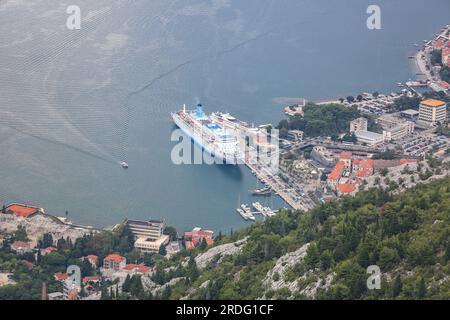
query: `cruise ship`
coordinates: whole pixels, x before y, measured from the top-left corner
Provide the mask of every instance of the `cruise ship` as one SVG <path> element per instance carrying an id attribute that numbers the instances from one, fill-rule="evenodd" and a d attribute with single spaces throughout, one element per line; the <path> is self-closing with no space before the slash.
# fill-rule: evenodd
<path id="1" fill-rule="evenodd" d="M 175 113 L 171 113 L 172 118 L 177 126 L 207 152 L 214 157 L 216 163 L 237 164 L 243 159 L 243 154 L 239 146 L 237 136 L 224 128 L 217 120 L 209 116 L 204 113 L 202 105 L 198 104 L 195 110 L 186 110 L 186 106 L 184 104 L 182 110 Z"/>

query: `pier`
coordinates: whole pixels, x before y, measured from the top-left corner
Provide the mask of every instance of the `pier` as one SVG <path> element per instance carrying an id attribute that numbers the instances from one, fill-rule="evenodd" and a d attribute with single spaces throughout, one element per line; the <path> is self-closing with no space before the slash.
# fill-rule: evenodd
<path id="1" fill-rule="evenodd" d="M 278 176 L 278 174 L 273 172 L 270 168 L 265 166 L 251 157 L 249 150 L 255 151 L 253 147 L 244 145 L 246 141 L 245 137 L 254 137 L 257 135 L 264 135 L 264 133 L 257 128 L 249 126 L 246 122 L 241 121 L 233 117 L 228 114 L 224 115 L 216 112 L 213 117 L 225 128 L 240 135 L 241 150 L 247 150 L 243 162 L 259 180 L 268 186 L 273 192 L 279 196 L 291 207 L 296 210 L 302 210 L 306 211 L 314 207 L 314 202 L 306 195 L 302 195 L 292 188 Z M 278 151 L 270 156 L 274 157 L 279 156 Z"/>

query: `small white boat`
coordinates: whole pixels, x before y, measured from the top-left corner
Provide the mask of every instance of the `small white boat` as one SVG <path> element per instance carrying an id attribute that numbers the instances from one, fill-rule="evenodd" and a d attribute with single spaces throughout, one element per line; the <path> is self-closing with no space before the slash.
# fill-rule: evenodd
<path id="1" fill-rule="evenodd" d="M 244 220 L 248 220 L 248 218 L 249 218 L 243 210 L 239 208 L 236 209 L 236 210 L 239 214 Z"/>
<path id="2" fill-rule="evenodd" d="M 123 167 L 121 168 L 128 169 L 129 166 L 128 163 L 127 163 L 123 161 L 119 164 Z"/>

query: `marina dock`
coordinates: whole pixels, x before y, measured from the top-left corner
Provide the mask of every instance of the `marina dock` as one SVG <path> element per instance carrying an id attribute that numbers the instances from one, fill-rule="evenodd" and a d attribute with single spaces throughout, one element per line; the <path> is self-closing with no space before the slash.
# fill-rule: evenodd
<path id="1" fill-rule="evenodd" d="M 281 179 L 275 171 L 275 173 L 269 168 L 262 165 L 250 157 L 250 152 L 246 152 L 243 163 L 247 166 L 256 177 L 259 180 L 270 188 L 275 193 L 279 196 L 291 207 L 296 210 L 302 210 L 306 211 L 312 208 L 314 205 L 312 201 L 307 201 L 306 197 L 308 196 L 300 194 Z M 215 116 L 222 126 L 231 131 L 239 134 L 243 137 L 251 137 L 261 133 L 258 127 L 253 127 L 244 122 L 237 119 L 228 114 L 224 114 L 216 113 Z M 241 149 L 255 151 L 251 146 L 241 145 Z M 241 143 L 245 143 L 246 139 L 241 139 Z M 278 152 L 272 156 L 278 156 Z"/>

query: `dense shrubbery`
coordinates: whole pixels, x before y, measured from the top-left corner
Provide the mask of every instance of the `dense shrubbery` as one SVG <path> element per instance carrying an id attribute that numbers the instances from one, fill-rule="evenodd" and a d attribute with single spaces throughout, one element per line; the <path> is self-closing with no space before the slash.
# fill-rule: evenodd
<path id="1" fill-rule="evenodd" d="M 313 270 L 313 277 L 333 272 L 337 273 L 331 287 L 326 291 L 320 291 L 317 298 L 326 299 L 423 298 L 449 298 L 448 294 L 450 217 L 450 178 L 429 185 L 417 187 L 403 194 L 392 196 L 386 191 L 373 189 L 359 194 L 354 197 L 346 197 L 338 201 L 322 205 L 307 213 L 286 211 L 263 223 L 256 223 L 246 230 L 233 235 L 229 241 L 246 236 L 250 237 L 241 254 L 207 270 L 193 283 L 196 287 L 208 280 L 208 285 L 197 291 L 196 298 L 251 299 L 261 297 L 265 290 L 262 281 L 277 259 L 284 254 L 310 242 L 306 258 L 284 275 L 278 274 L 273 277 L 286 277 L 291 280 L 298 278 L 308 270 Z M 384 274 L 390 274 L 390 280 L 384 277 L 381 290 L 368 291 L 366 285 L 366 267 L 374 264 L 378 265 Z M 269 297 L 286 298 L 292 294 L 287 289 L 268 293 Z M 305 296 L 293 295 L 298 299 Z"/>
<path id="2" fill-rule="evenodd" d="M 440 76 L 442 80 L 447 82 L 450 83 L 450 68 L 447 66 L 445 66 L 441 68 L 440 72 Z"/>
<path id="3" fill-rule="evenodd" d="M 133 249 L 133 237 L 129 229 L 124 226 L 122 226 L 113 232 L 109 231 L 103 231 L 99 233 L 88 235 L 78 239 L 74 243 L 68 239 L 61 238 L 57 242 L 57 251 L 44 256 L 37 254 L 35 259 L 34 254 L 17 255 L 12 252 L 5 246 L 0 249 L 0 270 L 15 273 L 13 278 L 18 284 L 0 287 L 0 300 L 11 299 L 41 299 L 42 282 L 46 283 L 48 292 L 62 291 L 62 284 L 54 279 L 55 272 L 65 272 L 68 265 L 79 265 L 83 277 L 88 276 L 95 275 L 98 271 L 93 268 L 87 260 L 79 259 L 90 254 L 98 255 L 100 264 L 106 255 L 115 252 L 122 254 L 130 261 L 145 262 L 150 265 L 157 261 L 157 255 L 153 256 L 142 256 Z M 47 234 L 39 242 L 39 247 L 44 248 L 54 244 L 51 235 Z M 22 259 L 36 263 L 32 270 L 28 270 L 21 262 Z M 19 230 L 14 236 L 14 240 L 26 237 L 26 230 Z"/>
<path id="4" fill-rule="evenodd" d="M 354 119 L 359 117 L 360 114 L 356 107 L 347 107 L 338 104 L 318 105 L 311 103 L 307 103 L 303 109 L 304 113 L 304 117 L 298 116 L 292 117 L 288 120 L 281 120 L 277 128 L 280 130 L 280 137 L 288 130 L 296 129 L 304 131 L 305 134 L 310 137 L 323 136 L 330 136 L 337 135 L 348 130 L 349 122 Z"/>
<path id="5" fill-rule="evenodd" d="M 66 264 L 79 264 L 82 269 L 83 276 L 97 272 L 81 262 L 79 258 L 88 254 L 98 254 L 101 260 L 107 253 L 118 251 L 130 260 L 145 261 L 158 267 L 151 280 L 159 284 L 164 284 L 176 278 L 182 279 L 155 297 L 143 290 L 138 277 L 127 279 L 124 290 L 126 294 L 102 291 L 103 298 L 178 299 L 192 292 L 191 298 L 212 299 L 255 299 L 264 296 L 283 300 L 293 295 L 287 288 L 274 291 L 264 286 L 263 280 L 278 258 L 310 242 L 305 259 L 288 268 L 284 274 L 274 274 L 273 278 L 295 281 L 304 275 L 298 286 L 304 286 L 329 274 L 335 274 L 334 279 L 328 290 L 318 290 L 317 299 L 384 299 L 449 298 L 450 286 L 448 282 L 450 271 L 450 177 L 427 185 L 418 185 L 414 189 L 393 196 L 386 190 L 373 189 L 318 206 L 307 213 L 286 210 L 264 222 L 258 222 L 246 229 L 238 231 L 216 242 L 220 244 L 249 237 L 240 254 L 222 259 L 220 263 L 214 262 L 204 270 L 199 271 L 193 259 L 200 249 L 185 251 L 168 260 L 157 255 L 140 257 L 132 250 L 129 231 L 125 229 L 85 237 L 74 242 L 59 240 L 57 252 L 41 258 L 33 270 L 28 270 L 20 262 L 21 258 L 4 249 L 0 250 L 0 267 L 4 270 L 14 270 L 17 285 L 0 287 L 0 299 L 39 299 L 42 282 L 46 282 L 50 292 L 60 290 L 60 284 L 53 279 L 53 272 L 64 271 Z M 366 290 L 366 267 L 376 264 L 384 274 L 381 290 Z M 295 292 L 292 297 L 299 299 L 307 297 Z"/>

